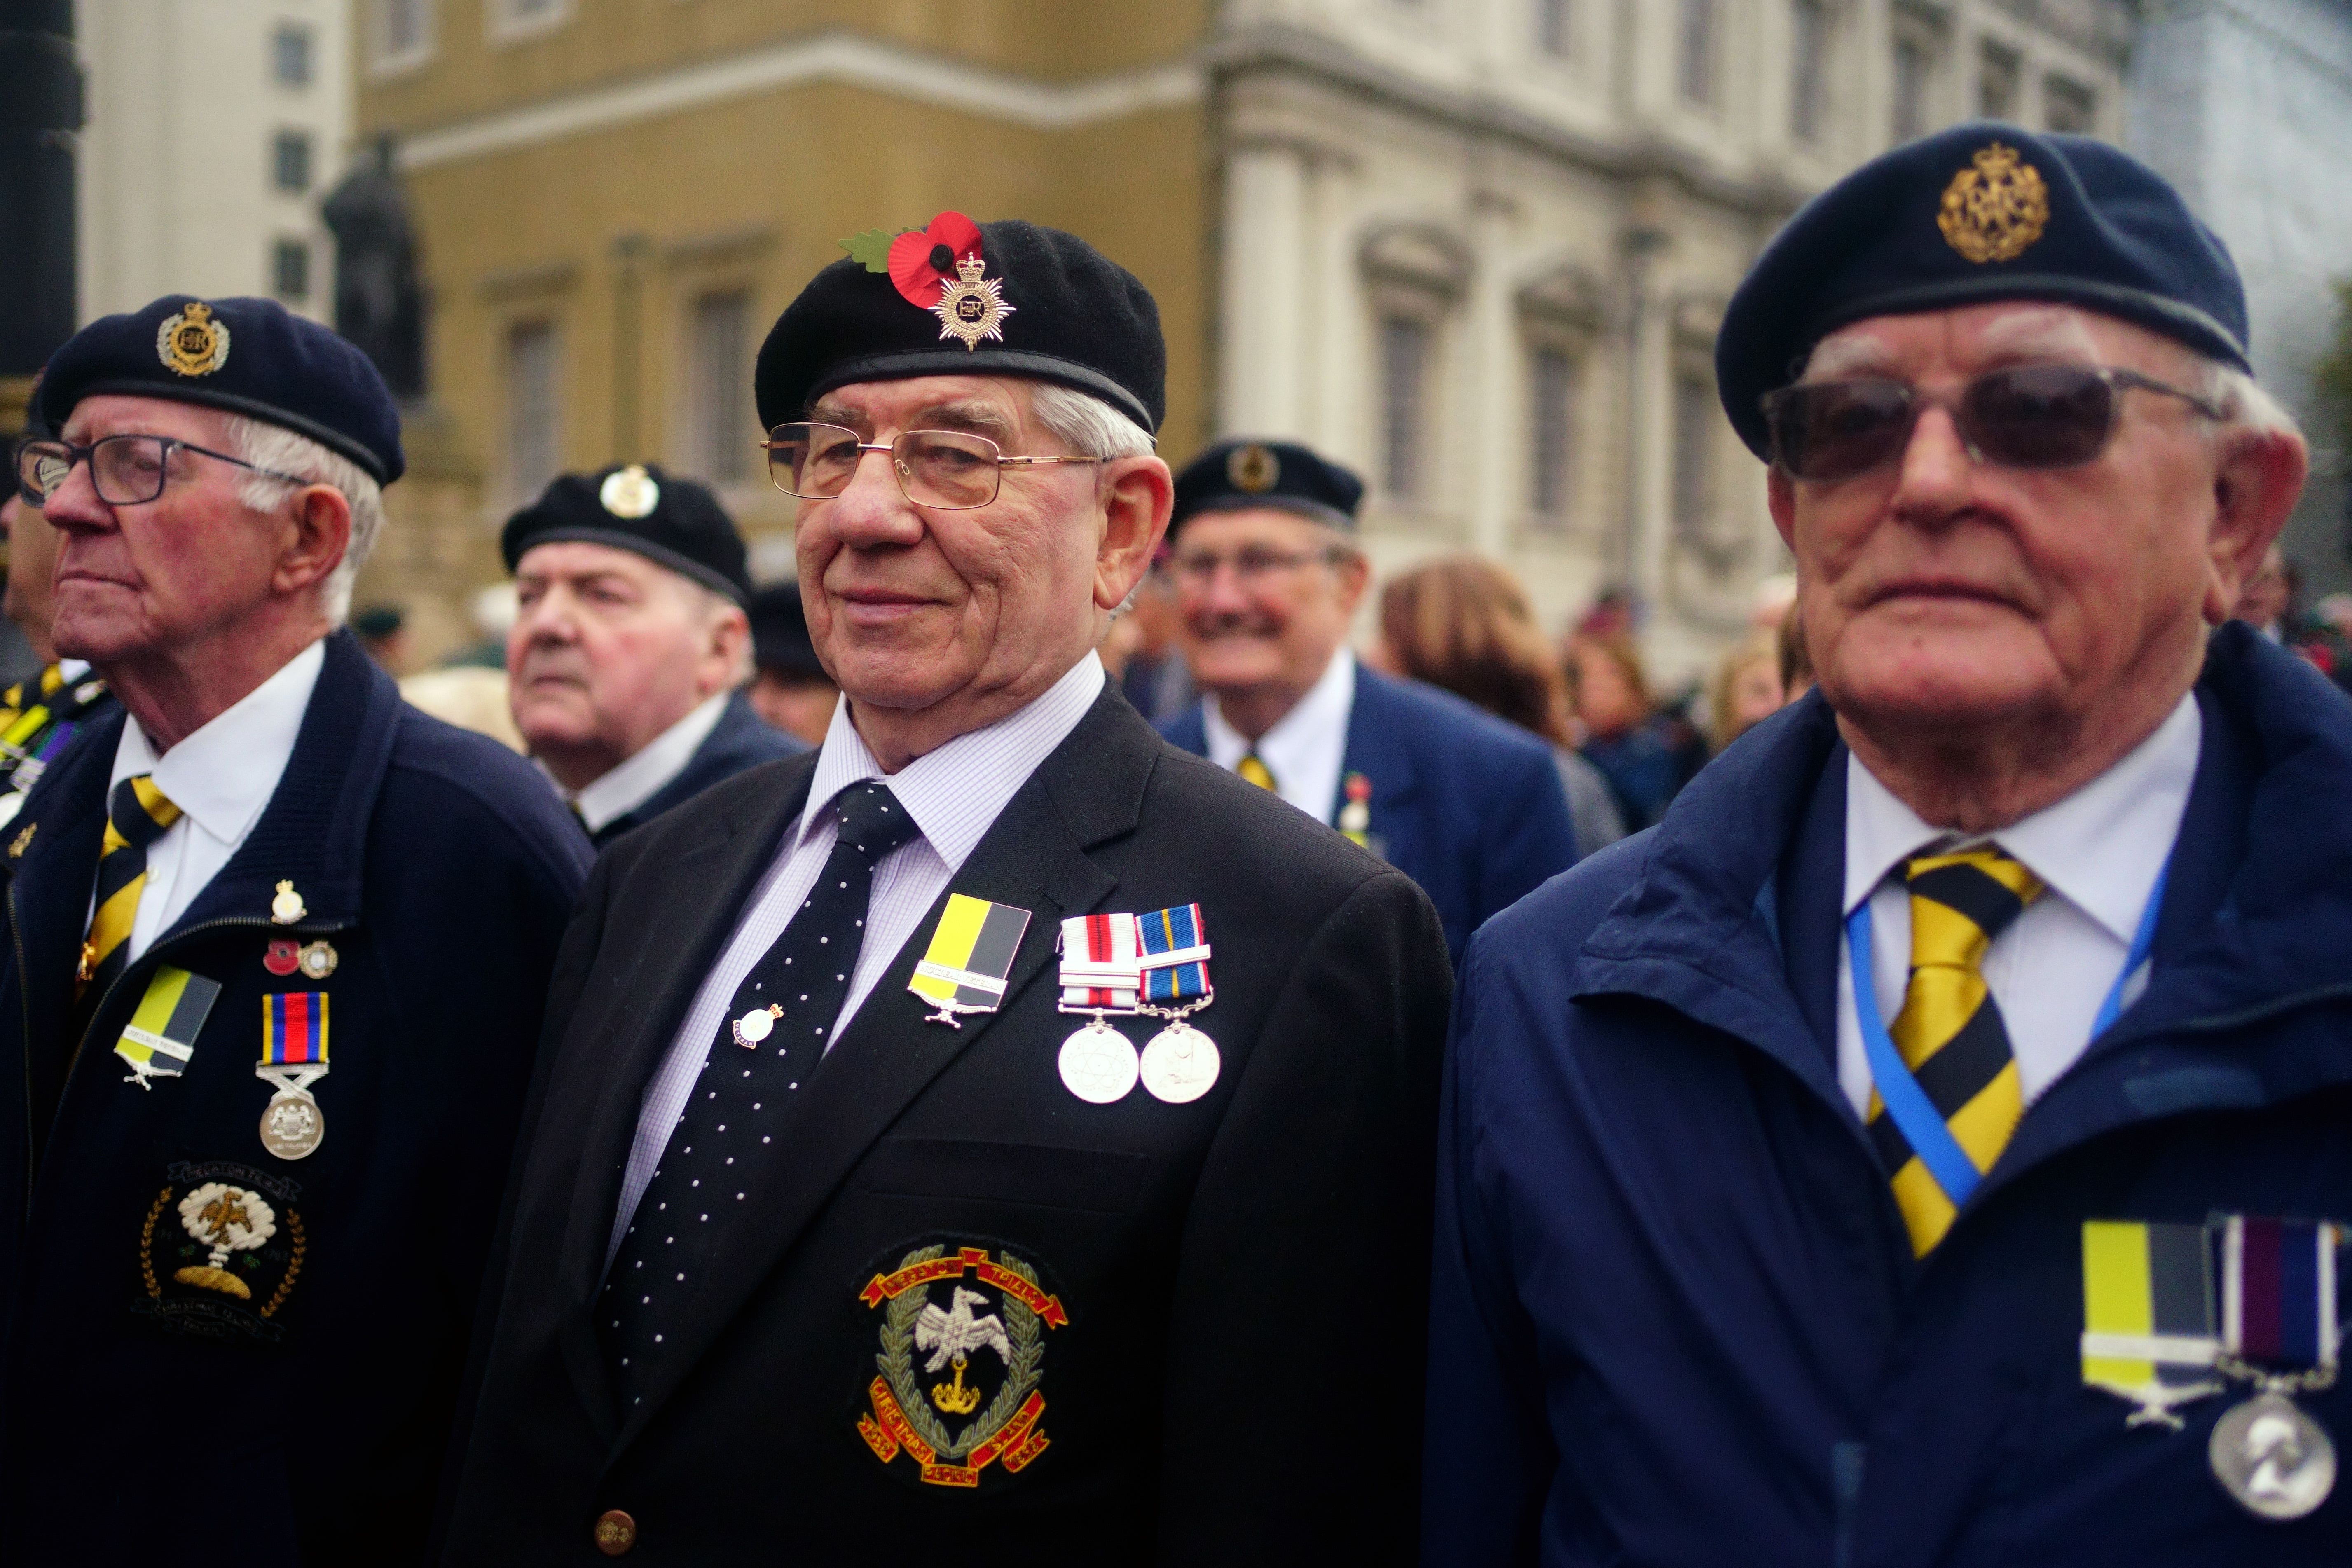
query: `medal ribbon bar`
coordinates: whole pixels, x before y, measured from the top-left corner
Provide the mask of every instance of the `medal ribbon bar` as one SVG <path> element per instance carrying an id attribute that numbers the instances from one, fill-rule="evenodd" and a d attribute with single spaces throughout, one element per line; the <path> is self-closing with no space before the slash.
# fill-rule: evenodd
<path id="1" fill-rule="evenodd" d="M 1063 921 L 1059 981 L 1063 991 L 1058 1009 L 1066 1013 L 1134 1014 L 1141 984 L 1142 962 L 1137 916 L 1132 914 L 1107 913 L 1067 918 Z"/>
<path id="2" fill-rule="evenodd" d="M 192 1058 L 194 1043 L 221 989 L 218 983 L 177 968 L 167 966 L 159 969 L 113 1051 L 131 1070 L 131 1079 L 144 1087 L 152 1077 L 182 1076 L 179 1065 Z"/>
<path id="3" fill-rule="evenodd" d="M 1199 905 L 1187 904 L 1136 917 L 1144 955 L 1144 1002 L 1157 1004 L 1185 1002 L 1209 994 L 1210 989 L 1206 962 L 1211 953 Z"/>
<path id="4" fill-rule="evenodd" d="M 996 1011 L 1002 1002 L 1009 973 L 1031 915 L 1029 910 L 952 893 L 908 988 L 921 999 L 937 1006 L 943 1021 L 957 1013 Z"/>

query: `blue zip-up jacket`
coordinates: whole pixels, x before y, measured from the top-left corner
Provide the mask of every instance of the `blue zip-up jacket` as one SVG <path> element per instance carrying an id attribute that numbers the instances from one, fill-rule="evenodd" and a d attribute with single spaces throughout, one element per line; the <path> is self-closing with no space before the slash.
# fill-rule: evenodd
<path id="1" fill-rule="evenodd" d="M 638 806 L 607 823 L 591 837 L 599 849 L 626 832 L 686 802 L 721 781 L 759 764 L 807 752 L 807 743 L 762 721 L 740 690 L 729 697 L 717 723 L 680 771 Z"/>
<path id="2" fill-rule="evenodd" d="M 1444 1091 L 1425 1463 L 1424 1561 L 1433 1564 L 1816 1564 L 1822 1568 L 2064 1568 L 2352 1563 L 2352 1480 L 2301 1521 L 2265 1523 L 2231 1500 L 2208 1469 L 2208 1436 L 2243 1389 L 2180 1407 L 2185 1429 L 2126 1426 L 2130 1405 L 2081 1382 L 2082 1223 L 2090 1218 L 2200 1223 L 2214 1211 L 2352 1221 L 2352 703 L 2301 662 L 2237 625 L 2215 634 L 2199 688 L 2204 749 L 2168 876 L 2147 992 L 2027 1112 L 2012 1142 L 1938 1248 L 1915 1263 L 1884 1172 L 1835 1078 L 1834 1040 L 1846 752 L 1818 695 L 1762 725 L 1690 785 L 1657 829 L 1607 848 L 1486 926 L 1463 969 Z M 2352 1391 L 2338 1385 L 2301 1404 L 2352 1453 Z"/>

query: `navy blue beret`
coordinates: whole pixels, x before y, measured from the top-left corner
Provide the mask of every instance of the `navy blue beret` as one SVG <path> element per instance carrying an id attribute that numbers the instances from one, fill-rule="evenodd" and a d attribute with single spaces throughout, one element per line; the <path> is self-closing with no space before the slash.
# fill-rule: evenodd
<path id="1" fill-rule="evenodd" d="M 1155 301 L 1139 279 L 1076 236 L 1014 219 L 976 225 L 952 212 L 935 218 L 929 229 L 893 237 L 878 232 L 845 244 L 854 254 L 822 269 L 780 317 L 760 350 L 755 370 L 755 400 L 762 427 L 801 418 L 824 393 L 852 383 L 952 374 L 1023 377 L 1066 385 L 1099 397 L 1155 433 L 1165 415 L 1166 350 Z M 920 300 L 940 300 L 943 283 L 950 310 L 965 299 L 965 314 L 953 322 Z M 968 287 L 959 262 L 976 258 L 978 276 Z M 992 315 L 982 297 L 993 286 L 1001 308 Z M 886 269 L 877 270 L 886 250 L 895 250 Z"/>
<path id="2" fill-rule="evenodd" d="M 799 584 L 793 581 L 761 585 L 754 594 L 749 611 L 756 666 L 784 675 L 830 679 L 814 647 Z"/>
<path id="3" fill-rule="evenodd" d="M 1351 532 L 1365 486 L 1355 473 L 1296 443 L 1230 438 L 1207 447 L 1176 476 L 1170 533 L 1171 538 L 1185 520 L 1202 511 L 1267 508 L 1293 511 Z"/>
<path id="4" fill-rule="evenodd" d="M 248 297 L 204 300 L 173 294 L 131 313 L 106 316 L 84 327 L 58 350 L 46 369 L 39 395 L 41 417 L 60 431 L 78 401 L 96 395 L 125 395 L 165 399 L 222 409 L 296 431 L 349 458 L 383 485 L 397 479 L 404 469 L 397 406 L 379 371 L 362 351 L 326 327 L 293 314 L 274 300 Z"/>
<path id="5" fill-rule="evenodd" d="M 1730 300 L 1716 345 L 1718 390 L 1728 416 L 1749 447 L 1762 457 L 1769 450 L 1760 397 L 1796 380 L 1810 352 L 1826 334 L 1860 320 L 2009 300 L 2039 300 L 2071 304 L 2128 321 L 2240 369 L 2248 369 L 2246 306 L 2242 280 L 2222 241 L 2190 213 L 2179 194 L 2147 166 L 2109 144 L 2079 136 L 2038 134 L 2012 125 L 1971 121 L 1908 143 L 1865 164 L 1804 205 L 1772 240 Z"/>
<path id="6" fill-rule="evenodd" d="M 505 524 L 500 541 L 503 558 L 510 574 L 529 549 L 549 542 L 588 542 L 630 551 L 747 606 L 752 595 L 744 542 L 712 491 L 698 483 L 666 475 L 659 467 L 631 464 L 558 476 L 534 502 L 514 513 Z"/>

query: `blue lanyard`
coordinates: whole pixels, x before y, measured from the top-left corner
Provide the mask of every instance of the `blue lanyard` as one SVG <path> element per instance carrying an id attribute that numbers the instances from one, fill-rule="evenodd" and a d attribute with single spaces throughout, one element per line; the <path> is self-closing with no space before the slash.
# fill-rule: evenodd
<path id="1" fill-rule="evenodd" d="M 1876 1005 L 1869 902 L 1867 899 L 1846 919 L 1853 994 L 1868 1065 L 1881 1100 L 1914 1152 L 1956 1207 L 1963 1205 L 1982 1177 L 1922 1089 L 1892 1040 Z M 2105 1033 L 2122 1013 L 2128 981 L 2149 962 L 2168 871 L 2168 862 L 2154 883 L 2126 963 L 2105 998 L 2090 1034 L 2094 1041 Z"/>

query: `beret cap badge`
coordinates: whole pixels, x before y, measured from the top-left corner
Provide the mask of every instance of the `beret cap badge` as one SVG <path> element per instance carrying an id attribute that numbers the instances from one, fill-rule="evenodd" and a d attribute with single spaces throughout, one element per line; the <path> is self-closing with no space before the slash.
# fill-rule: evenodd
<path id="1" fill-rule="evenodd" d="M 2041 174 L 2013 149 L 1995 141 L 1975 153 L 1970 165 L 1953 175 L 1943 195 L 1937 223 L 1948 244 L 1965 259 L 1977 264 L 2011 261 L 2040 239 L 2050 218 L 2049 190 Z"/>
<path id="2" fill-rule="evenodd" d="M 1003 341 L 1003 320 L 1015 309 L 1003 301 L 1001 280 L 982 279 L 983 262 L 975 255 L 957 260 L 958 279 L 944 286 L 940 298 L 932 309 L 942 321 L 941 339 L 952 337 L 963 342 L 968 351 L 975 350 L 983 338 Z"/>
<path id="3" fill-rule="evenodd" d="M 661 493 L 659 485 L 641 465 L 631 464 L 615 470 L 603 480 L 599 491 L 599 500 L 604 509 L 614 516 L 633 521 L 648 517 L 658 506 Z"/>
<path id="4" fill-rule="evenodd" d="M 210 307 L 200 301 L 192 301 L 176 313 L 163 320 L 157 331 L 156 348 L 163 365 L 181 375 L 194 378 L 219 371 L 227 362 L 231 336 L 226 324 L 214 319 Z"/>
<path id="5" fill-rule="evenodd" d="M 1271 449 L 1262 444 L 1252 443 L 1234 447 L 1226 460 L 1227 478 L 1236 489 L 1252 494 L 1259 494 L 1269 490 L 1279 481 L 1281 471 L 1279 459 Z"/>

